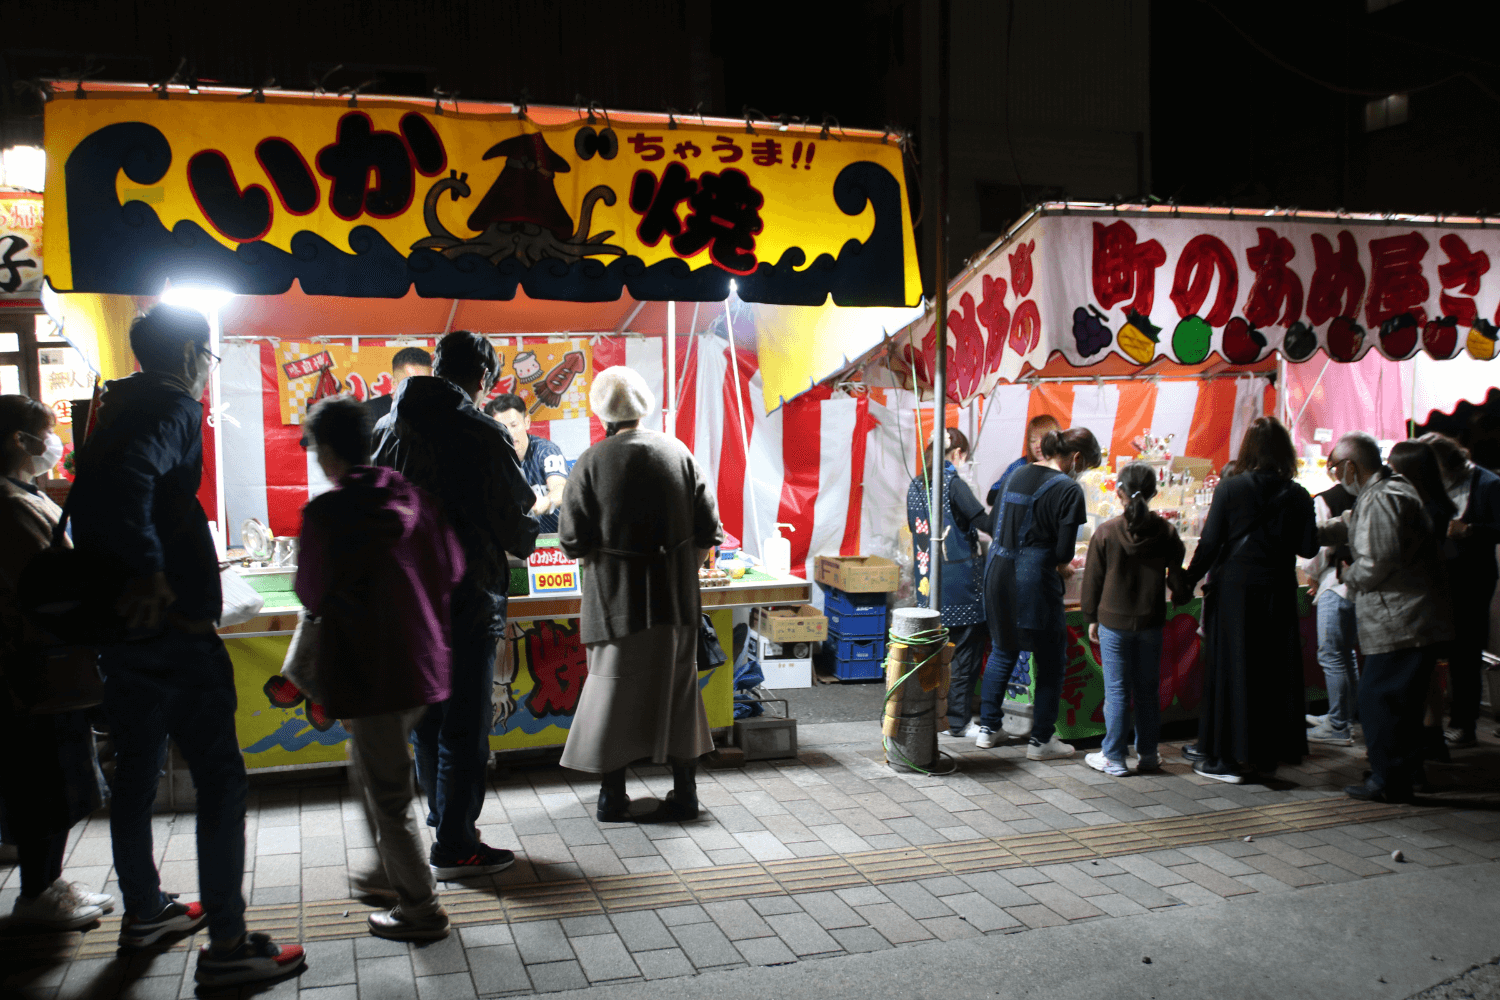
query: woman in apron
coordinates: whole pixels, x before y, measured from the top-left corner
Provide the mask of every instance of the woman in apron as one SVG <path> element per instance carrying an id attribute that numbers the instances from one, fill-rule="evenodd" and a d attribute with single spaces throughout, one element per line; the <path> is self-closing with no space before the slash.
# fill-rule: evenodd
<path id="1" fill-rule="evenodd" d="M 959 473 L 956 464 L 966 461 L 970 443 L 959 429 L 949 427 L 942 471 L 947 507 L 939 534 L 941 538 L 941 619 L 955 648 L 947 700 L 948 718 L 947 735 L 957 738 L 977 736 L 978 728 L 972 722 L 972 697 L 983 666 L 984 643 L 987 636 L 982 590 L 982 563 L 979 557 L 978 528 L 985 511 Z M 936 465 L 928 448 L 926 474 L 915 477 L 909 487 L 907 501 L 909 528 L 912 534 L 918 607 L 930 605 L 930 472 Z"/>
<path id="2" fill-rule="evenodd" d="M 995 526 L 985 574 L 985 596 L 993 649 L 983 679 L 981 722 L 976 745 L 987 749 L 1002 741 L 1003 702 L 1021 651 L 1030 651 L 1035 685 L 1032 732 L 1027 751 L 1028 760 L 1044 760 L 1072 756 L 1075 748 L 1056 739 L 1055 731 L 1065 659 L 1064 583 L 1071 576 L 1077 529 L 1086 520 L 1086 504 L 1077 477 L 1101 461 L 1101 449 L 1092 432 L 1085 428 L 1048 432 L 1041 445 L 1043 461 L 1020 468 L 1004 483 L 1004 491 L 994 510 Z"/>

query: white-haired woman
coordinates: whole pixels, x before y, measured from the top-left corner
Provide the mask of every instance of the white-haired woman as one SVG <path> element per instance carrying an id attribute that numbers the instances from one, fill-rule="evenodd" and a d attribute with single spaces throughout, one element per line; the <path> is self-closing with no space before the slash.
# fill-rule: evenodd
<path id="1" fill-rule="evenodd" d="M 701 608 L 697 568 L 722 537 L 714 494 L 690 451 L 673 437 L 638 426 L 657 404 L 641 375 L 620 365 L 597 374 L 590 393 L 591 411 L 607 426 L 608 437 L 584 452 L 573 468 L 560 507 L 559 541 L 568 555 L 583 560 L 580 636 L 586 648 L 589 672 L 560 763 L 565 767 L 602 775 L 597 817 L 604 822 L 631 820 L 625 788 L 625 767 L 639 760 L 672 764 L 675 787 L 658 809 L 638 820 L 675 821 L 697 817 L 696 760 L 713 747 L 697 681 L 696 654 Z"/>

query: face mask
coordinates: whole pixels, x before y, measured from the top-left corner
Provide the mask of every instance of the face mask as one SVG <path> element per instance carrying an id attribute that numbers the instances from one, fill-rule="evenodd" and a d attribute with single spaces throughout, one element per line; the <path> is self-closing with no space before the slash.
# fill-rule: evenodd
<path id="1" fill-rule="evenodd" d="M 1352 496 L 1357 497 L 1361 491 L 1363 487 L 1353 470 L 1352 465 L 1347 465 L 1343 471 L 1341 479 L 1341 483 L 1344 487 Z"/>
<path id="2" fill-rule="evenodd" d="M 63 441 L 54 433 L 48 432 L 44 439 L 27 433 L 27 437 L 43 446 L 43 452 L 39 455 L 29 455 L 30 470 L 33 475 L 40 475 L 46 473 L 56 466 L 63 453 Z"/>

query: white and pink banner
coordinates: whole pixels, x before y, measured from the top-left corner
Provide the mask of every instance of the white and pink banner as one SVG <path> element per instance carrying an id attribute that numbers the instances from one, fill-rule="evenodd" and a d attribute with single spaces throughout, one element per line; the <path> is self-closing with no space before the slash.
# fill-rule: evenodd
<path id="1" fill-rule="evenodd" d="M 1306 361 L 1321 351 L 1336 362 L 1354 361 L 1374 350 L 1389 360 L 1405 360 L 1421 352 L 1435 360 L 1467 357 L 1485 363 L 1496 355 L 1500 271 L 1489 273 L 1500 260 L 1500 229 L 1473 224 L 1311 214 L 1107 209 L 1048 206 L 956 281 L 949 292 L 948 396 L 957 403 L 985 394 L 1000 380 L 1014 381 L 1058 356 L 1085 370 L 1113 355 L 1145 370 L 1164 362 L 1196 367 L 1217 358 L 1232 366 L 1252 365 L 1279 351 L 1290 362 Z M 888 361 L 899 375 L 929 390 L 935 361 L 935 319 L 931 313 L 899 334 Z"/>

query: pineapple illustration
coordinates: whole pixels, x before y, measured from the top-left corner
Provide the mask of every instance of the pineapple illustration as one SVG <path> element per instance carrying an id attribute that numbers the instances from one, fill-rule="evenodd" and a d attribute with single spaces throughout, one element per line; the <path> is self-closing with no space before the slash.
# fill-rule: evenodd
<path id="1" fill-rule="evenodd" d="M 1496 325 L 1478 317 L 1467 335 L 1466 344 L 1468 352 L 1474 359 L 1484 361 L 1492 360 L 1496 356 L 1497 337 L 1500 333 Z"/>
<path id="2" fill-rule="evenodd" d="M 1160 328 L 1151 323 L 1149 319 L 1132 308 L 1128 313 L 1126 325 L 1122 327 L 1118 335 L 1117 345 L 1132 359 L 1141 364 L 1146 364 L 1154 360 Z"/>

